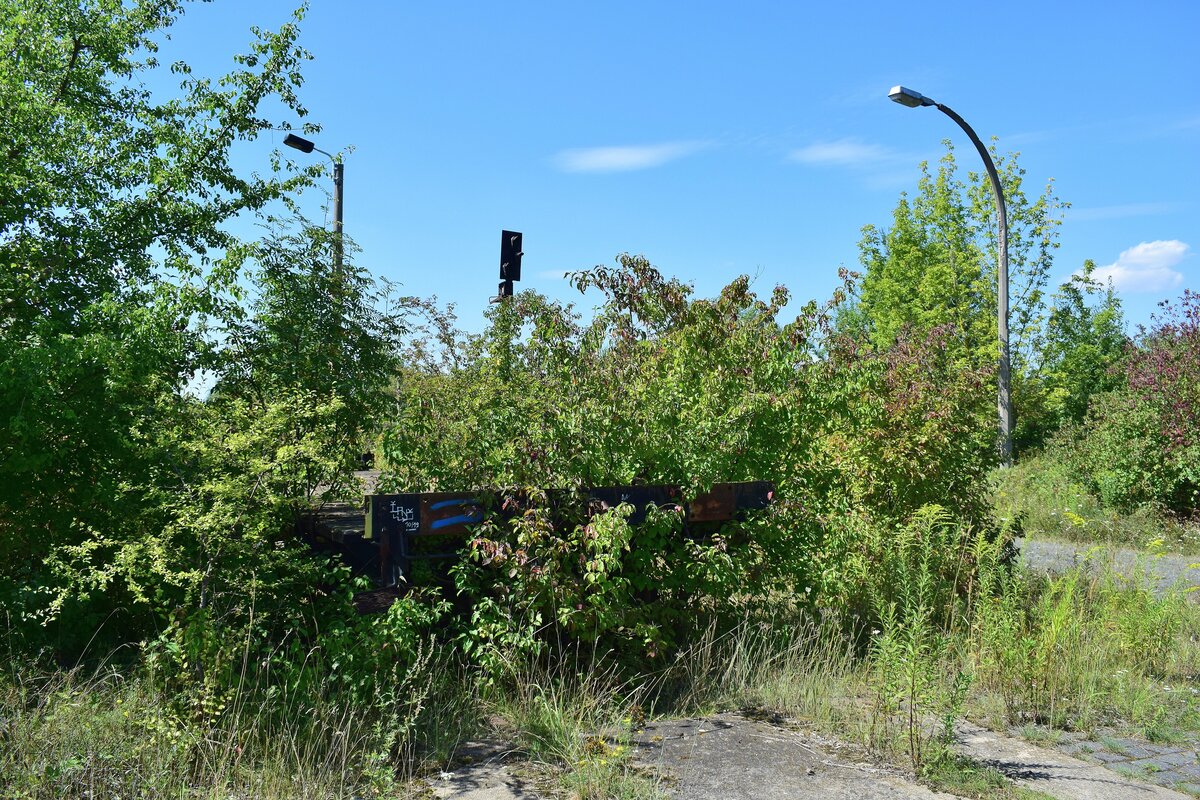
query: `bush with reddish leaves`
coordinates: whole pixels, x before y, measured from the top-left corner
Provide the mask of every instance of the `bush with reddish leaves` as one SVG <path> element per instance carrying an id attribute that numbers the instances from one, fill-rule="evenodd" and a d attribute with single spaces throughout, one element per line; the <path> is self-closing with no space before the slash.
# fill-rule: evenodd
<path id="1" fill-rule="evenodd" d="M 1163 303 L 1163 310 L 1128 352 L 1125 387 L 1100 399 L 1093 407 L 1085 425 L 1069 449 L 1074 451 L 1073 462 L 1105 503 L 1120 509 L 1149 504 L 1180 514 L 1194 514 L 1200 506 L 1200 294 L 1187 289 L 1178 303 Z"/>

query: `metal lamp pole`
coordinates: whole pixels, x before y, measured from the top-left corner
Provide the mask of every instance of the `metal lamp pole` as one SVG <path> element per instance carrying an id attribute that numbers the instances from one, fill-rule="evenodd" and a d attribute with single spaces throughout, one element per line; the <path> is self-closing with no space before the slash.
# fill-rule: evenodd
<path id="1" fill-rule="evenodd" d="M 1009 314 L 1008 283 L 1007 218 L 1003 191 L 999 177 L 991 156 L 972 128 L 955 112 L 947 106 L 906 87 L 896 85 L 889 93 L 889 99 L 907 107 L 934 106 L 952 119 L 966 132 L 983 160 L 993 188 L 998 218 L 999 237 L 998 270 L 998 334 L 1000 349 L 998 368 L 999 377 L 998 398 L 999 432 L 1000 437 L 999 448 L 1002 466 L 1012 466 L 1012 406 L 1008 320 Z"/>
<path id="2" fill-rule="evenodd" d="M 330 153 L 315 147 L 313 142 L 293 134 L 288 134 L 283 143 L 288 146 L 306 153 L 316 152 L 321 153 L 330 158 L 333 164 L 334 195 L 333 200 L 334 231 L 335 235 L 334 248 L 335 267 L 340 275 L 343 264 L 343 246 L 342 242 L 343 226 L 343 202 L 344 166 L 343 162 Z"/>

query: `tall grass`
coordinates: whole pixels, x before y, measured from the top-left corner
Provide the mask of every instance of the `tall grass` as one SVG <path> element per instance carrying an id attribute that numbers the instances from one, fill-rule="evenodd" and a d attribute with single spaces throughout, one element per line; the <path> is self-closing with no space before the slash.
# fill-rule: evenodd
<path id="1" fill-rule="evenodd" d="M 633 763 L 629 736 L 645 719 L 643 704 L 648 693 L 645 682 L 621 678 L 619 670 L 603 656 L 589 651 L 586 656 L 558 654 L 547 661 L 507 662 L 507 673 L 502 681 L 493 684 L 483 703 L 491 714 L 502 721 L 518 747 L 537 764 L 549 767 L 552 778 L 578 800 L 613 798 L 647 800 L 664 796 L 659 780 Z"/>
<path id="2" fill-rule="evenodd" d="M 996 724 L 1038 723 L 1061 729 L 1091 731 L 1103 726 L 1131 727 L 1152 737 L 1170 729 L 1196 729 L 1200 720 L 1200 609 L 1183 590 L 1156 593 L 1153 578 L 1145 568 L 1126 578 L 1113 570 L 1105 552 L 1097 547 L 1086 562 L 1061 575 L 1047 578 L 1019 573 L 996 585 L 987 602 L 980 604 L 969 639 L 964 642 L 964 651 L 979 683 L 979 709 L 991 702 Z"/>
<path id="3" fill-rule="evenodd" d="M 72 672 L 43 678 L 21 677 L 5 686 L 0 700 L 5 726 L 0 741 L 0 783 L 9 797 L 82 798 L 107 797 L 225 797 L 238 794 L 257 797 L 348 798 L 355 787 L 371 782 L 369 758 L 373 743 L 371 733 L 357 727 L 352 710 L 322 703 L 305 709 L 304 717 L 287 721 L 286 715 L 264 715 L 239 699 L 220 723 L 206 729 L 191 729 L 172 715 L 173 698 L 165 697 L 149 678 L 124 678 L 114 671 L 87 676 Z"/>
<path id="4" fill-rule="evenodd" d="M 1155 543 L 1175 552 L 1200 555 L 1200 520 L 1179 518 L 1149 506 L 1142 506 L 1128 512 L 1108 508 L 1086 489 L 1067 464 L 1047 454 L 1024 459 L 1014 467 L 997 471 L 992 475 L 993 497 L 997 513 L 1001 518 L 1020 519 L 1025 535 L 1065 539 L 1080 542 L 1144 548 Z"/>
<path id="5" fill-rule="evenodd" d="M 657 696 L 660 713 L 693 715 L 738 709 L 799 721 L 887 757 L 906 760 L 919 771 L 944 750 L 946 727 L 956 719 L 966 687 L 953 655 L 927 617 L 906 619 L 888 630 L 863 628 L 831 612 L 770 621 L 748 621 L 720 634 L 712 627 L 700 641 L 680 652 L 669 673 L 675 676 L 675 684 L 666 681 Z"/>
<path id="6" fill-rule="evenodd" d="M 841 720 L 847 700 L 856 693 L 859 665 L 854 637 L 847 635 L 839 617 L 833 613 L 817 616 L 795 614 L 770 620 L 746 620 L 728 630 L 720 631 L 714 622 L 700 639 L 681 650 L 669 668 L 649 681 L 658 710 L 673 714 L 703 714 L 722 710 L 752 708 L 797 715 L 832 726 Z"/>
<path id="7" fill-rule="evenodd" d="M 1006 538 L 966 532 L 939 539 L 938 516 L 920 518 L 890 539 L 896 544 L 876 573 L 891 573 L 875 594 L 875 618 L 863 628 L 831 613 L 798 621 L 748 622 L 719 634 L 714 628 L 698 643 L 680 652 L 676 671 L 685 677 L 669 713 L 693 713 L 729 707 L 754 707 L 780 712 L 909 762 L 918 772 L 945 761 L 956 720 L 965 714 L 1003 730 L 1035 723 L 1059 729 L 1091 731 L 1106 726 L 1157 739 L 1200 731 L 1200 606 L 1183 590 L 1157 591 L 1148 568 L 1126 577 L 1112 568 L 1107 552 L 1097 547 L 1088 561 L 1059 576 L 1029 574 L 1008 558 Z M 973 564 L 969 580 L 947 579 L 937 565 L 958 560 Z M 954 541 L 964 553 L 932 553 Z"/>
<path id="8" fill-rule="evenodd" d="M 210 714 L 198 715 L 191 700 L 173 691 L 149 668 L 58 671 L 45 674 L 14 669 L 0 679 L 0 797 L 45 798 L 154 797 L 223 798 L 233 797 L 338 799 L 385 793 L 402 795 L 406 781 L 419 774 L 426 763 L 442 761 L 477 718 L 476 705 L 445 655 L 433 653 L 418 663 L 406 705 L 386 712 L 351 702 L 331 684 L 291 692 L 287 686 L 247 680 Z"/>
<path id="9" fill-rule="evenodd" d="M 479 731 L 485 718 L 556 785 L 580 798 L 662 796 L 663 786 L 633 762 L 631 736 L 649 715 L 693 715 L 748 708 L 789 717 L 904 762 L 935 781 L 953 761 L 949 741 L 956 720 L 965 713 L 1000 729 L 1035 725 L 1071 730 L 1123 729 L 1166 740 L 1200 730 L 1200 606 L 1182 592 L 1156 593 L 1147 571 L 1128 579 L 1109 568 L 1103 550 L 1064 575 L 1047 577 L 1028 574 L 1005 558 L 1005 539 L 966 530 L 932 510 L 899 530 L 862 531 L 872 572 L 861 573 L 871 605 L 865 617 L 788 601 L 775 616 L 751 616 L 729 627 L 713 623 L 659 668 L 631 674 L 616 655 L 560 649 L 539 658 L 513 657 L 498 680 L 484 681 L 451 647 L 423 644 L 397 691 L 381 691 L 375 702 L 353 701 L 336 680 L 300 686 L 247 673 L 235 692 L 202 708 L 157 677 L 153 669 L 39 672 L 12 667 L 0 679 L 0 796 L 25 798 L 166 797 L 346 798 L 409 792 L 407 781 L 451 761 L 460 742 Z M 871 551 L 873 535 L 892 546 Z M 305 674 L 330 674 L 328 664 Z"/>

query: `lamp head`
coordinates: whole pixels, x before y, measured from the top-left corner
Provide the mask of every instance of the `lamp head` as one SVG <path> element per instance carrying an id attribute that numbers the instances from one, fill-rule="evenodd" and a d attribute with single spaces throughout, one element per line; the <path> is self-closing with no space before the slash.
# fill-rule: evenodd
<path id="1" fill-rule="evenodd" d="M 288 134 L 283 143 L 285 145 L 301 151 L 305 153 L 312 153 L 316 145 L 312 142 L 294 134 Z"/>
<path id="2" fill-rule="evenodd" d="M 894 86 L 889 93 L 889 98 L 893 101 L 902 105 L 912 108 L 924 106 L 936 105 L 935 101 L 925 96 L 920 93 L 902 86 Z"/>

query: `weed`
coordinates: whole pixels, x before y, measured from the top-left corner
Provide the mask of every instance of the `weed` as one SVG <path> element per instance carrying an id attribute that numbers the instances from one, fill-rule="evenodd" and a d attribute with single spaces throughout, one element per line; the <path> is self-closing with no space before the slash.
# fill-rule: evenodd
<path id="1" fill-rule="evenodd" d="M 1194 726 L 1197 712 L 1193 697 L 1196 656 L 1191 634 L 1200 620 L 1196 606 L 1174 591 L 1160 596 L 1145 570 L 1128 579 L 1114 573 L 1103 551 L 1097 550 L 1081 565 L 1059 576 L 1041 578 L 1019 573 L 992 584 L 989 598 L 977 606 L 970 652 L 979 684 L 1003 699 L 1009 724 L 1036 723 L 1059 729 L 1090 730 L 1102 725 L 1132 726 L 1137 729 Z"/>
<path id="2" fill-rule="evenodd" d="M 47 674 L 15 671 L 0 680 L 0 782 L 14 797 L 79 799 L 97 796 L 193 796 L 198 786 L 215 796 L 252 796 L 260 798 L 340 798 L 401 791 L 429 758 L 438 759 L 471 729 L 475 703 L 443 652 L 430 650 L 410 667 L 408 705 L 386 708 L 358 704 L 334 682 L 302 689 L 249 676 L 214 712 L 198 721 L 152 671 L 77 670 Z"/>
<path id="3" fill-rule="evenodd" d="M 747 619 L 722 634 L 713 623 L 695 644 L 680 650 L 671 666 L 657 681 L 656 701 L 676 713 L 701 714 L 722 708 L 763 708 L 798 716 L 816 723 L 833 724 L 844 716 L 848 699 L 856 693 L 859 669 L 852 639 L 846 636 L 834 614 L 820 617 L 800 616 L 761 621 Z"/>
<path id="4" fill-rule="evenodd" d="M 1026 740 L 1035 743 L 1045 745 L 1054 745 L 1059 743 L 1062 739 L 1062 734 L 1060 731 L 1035 725 L 1024 725 L 1019 732 L 1020 736 Z"/>
<path id="5" fill-rule="evenodd" d="M 1200 555 L 1200 522 L 1164 513 L 1146 504 L 1126 511 L 1108 508 L 1085 487 L 1081 479 L 1065 461 L 1049 452 L 1024 459 L 1012 468 L 995 471 L 991 477 L 994 504 L 999 518 L 1020 521 L 1023 533 L 1033 538 L 1054 538 L 1087 543 L 1145 548 L 1158 541 L 1168 551 Z"/>
<path id="6" fill-rule="evenodd" d="M 945 753 L 927 762 L 922 773 L 923 781 L 933 789 L 962 797 L 977 798 L 981 800 L 1050 800 L 1051 796 L 1018 786 L 995 768 L 983 765 L 962 756 Z"/>
<path id="7" fill-rule="evenodd" d="M 1125 744 L 1110 736 L 1102 736 L 1100 740 L 1106 749 L 1114 753 L 1122 755 L 1128 755 L 1128 750 Z"/>
<path id="8" fill-rule="evenodd" d="M 617 676 L 616 671 L 595 658 L 580 662 L 562 659 L 548 663 L 530 662 L 520 664 L 510 663 L 507 679 L 495 685 L 486 701 L 494 713 L 511 725 L 518 744 L 532 759 L 557 769 L 558 781 L 579 800 L 595 798 L 655 798 L 661 796 L 657 780 L 631 764 L 628 737 L 631 718 L 645 717 L 638 700 L 643 692 Z"/>
<path id="9" fill-rule="evenodd" d="M 940 508 L 928 507 L 894 537 L 895 545 L 891 567 L 899 572 L 897 598 L 877 593 L 872 599 L 882 628 L 872 637 L 870 654 L 873 670 L 874 699 L 871 742 L 874 747 L 886 749 L 885 740 L 899 738 L 913 768 L 920 772 L 928 758 L 937 757 L 951 739 L 955 720 L 961 713 L 972 677 L 960 669 L 954 650 L 953 633 L 937 623 L 943 619 L 951 627 L 961 610 L 934 569 L 936 544 L 946 540 L 968 543 Z"/>
<path id="10" fill-rule="evenodd" d="M 1166 723 L 1156 721 L 1149 724 L 1144 727 L 1142 733 L 1149 742 L 1163 744 L 1170 744 L 1183 742 L 1186 738 L 1182 731 Z"/>

